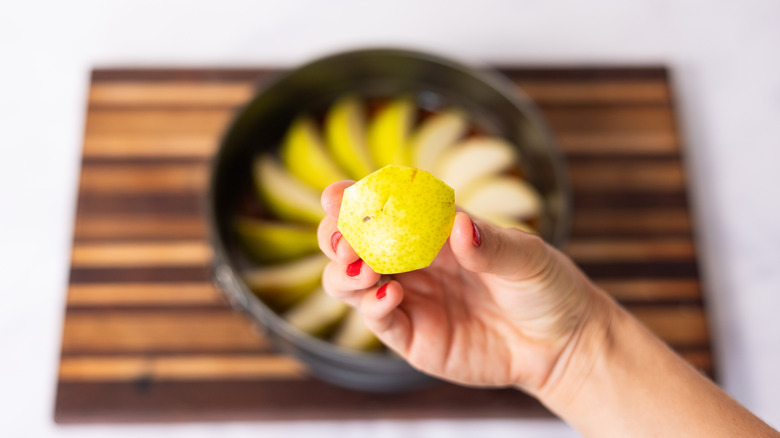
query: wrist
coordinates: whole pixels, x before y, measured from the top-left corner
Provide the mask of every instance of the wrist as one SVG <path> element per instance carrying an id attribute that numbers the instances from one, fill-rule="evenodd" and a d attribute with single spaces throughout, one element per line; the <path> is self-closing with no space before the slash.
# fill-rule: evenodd
<path id="1" fill-rule="evenodd" d="M 590 284 L 586 292 L 589 293 L 588 306 L 584 309 L 580 320 L 567 343 L 563 348 L 544 383 L 532 394 L 555 412 L 561 414 L 581 396 L 584 384 L 588 381 L 595 368 L 605 361 L 614 344 L 614 331 L 622 322 L 622 309 L 604 292 Z"/>

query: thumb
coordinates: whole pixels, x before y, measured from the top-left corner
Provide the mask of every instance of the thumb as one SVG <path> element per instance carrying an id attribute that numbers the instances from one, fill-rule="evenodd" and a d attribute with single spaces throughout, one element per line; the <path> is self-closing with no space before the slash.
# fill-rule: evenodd
<path id="1" fill-rule="evenodd" d="M 507 229 L 498 227 L 487 221 L 470 217 L 466 213 L 457 212 L 450 238 L 450 246 L 456 260 L 465 269 L 473 272 L 490 273 L 511 280 L 521 280 L 530 278 L 540 274 L 548 267 L 552 256 L 552 252 L 549 246 L 538 236 L 515 229 Z"/>

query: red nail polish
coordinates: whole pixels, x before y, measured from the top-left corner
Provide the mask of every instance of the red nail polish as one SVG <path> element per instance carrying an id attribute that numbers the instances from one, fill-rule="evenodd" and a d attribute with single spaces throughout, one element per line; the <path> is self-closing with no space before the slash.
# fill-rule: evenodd
<path id="1" fill-rule="evenodd" d="M 354 277 L 360 274 L 361 269 L 363 261 L 360 259 L 348 265 L 346 270 L 346 274 L 350 277 Z"/>
<path id="2" fill-rule="evenodd" d="M 330 240 L 331 246 L 335 254 L 337 251 L 338 245 L 342 236 L 342 234 L 337 229 L 331 236 Z"/>
<path id="3" fill-rule="evenodd" d="M 386 296 L 386 291 L 388 287 L 389 283 L 386 283 L 383 285 L 377 290 L 376 295 L 377 300 L 381 300 L 385 298 Z"/>
<path id="4" fill-rule="evenodd" d="M 476 225 L 472 219 L 473 237 L 473 244 L 478 247 L 480 246 L 482 242 L 482 238 L 481 233 L 479 229 Z"/>

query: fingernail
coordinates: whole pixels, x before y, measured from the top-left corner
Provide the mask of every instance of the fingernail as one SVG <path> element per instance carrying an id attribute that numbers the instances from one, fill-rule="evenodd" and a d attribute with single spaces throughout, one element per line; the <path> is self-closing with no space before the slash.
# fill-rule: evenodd
<path id="1" fill-rule="evenodd" d="M 481 232 L 472 219 L 473 237 L 473 244 L 478 247 L 481 246 L 482 240 Z"/>
<path id="2" fill-rule="evenodd" d="M 331 246 L 335 254 L 337 251 L 338 245 L 342 236 L 342 234 L 337 230 L 331 235 L 330 240 Z"/>
<path id="3" fill-rule="evenodd" d="M 354 277 L 360 274 L 361 269 L 363 261 L 360 259 L 348 265 L 346 270 L 346 274 L 350 277 Z"/>
<path id="4" fill-rule="evenodd" d="M 376 295 L 377 300 L 381 300 L 385 298 L 386 296 L 386 291 L 388 287 L 389 283 L 386 283 L 383 285 L 377 290 Z"/>

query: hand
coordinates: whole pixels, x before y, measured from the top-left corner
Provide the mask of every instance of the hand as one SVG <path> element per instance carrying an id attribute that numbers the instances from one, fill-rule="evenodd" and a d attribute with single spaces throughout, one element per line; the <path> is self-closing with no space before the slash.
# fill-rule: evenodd
<path id="1" fill-rule="evenodd" d="M 430 267 L 421 270 L 389 276 L 390 281 L 383 285 L 383 279 L 359 258 L 346 240 L 337 234 L 337 220 L 343 192 L 353 182 L 342 181 L 329 186 L 322 194 L 322 204 L 327 214 L 318 230 L 319 248 L 332 259 L 323 274 L 323 286 L 328 293 L 359 308 L 366 324 L 385 344 L 423 372 L 462 384 L 478 386 L 504 386 L 515 385 L 532 393 L 540 389 L 550 375 L 556 362 L 574 335 L 592 303 L 592 286 L 570 260 L 536 236 L 518 230 L 502 229 L 461 212 L 457 212 L 450 238 Z"/>

